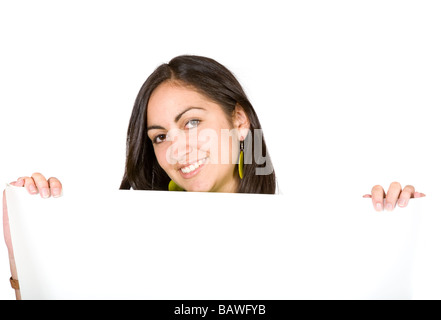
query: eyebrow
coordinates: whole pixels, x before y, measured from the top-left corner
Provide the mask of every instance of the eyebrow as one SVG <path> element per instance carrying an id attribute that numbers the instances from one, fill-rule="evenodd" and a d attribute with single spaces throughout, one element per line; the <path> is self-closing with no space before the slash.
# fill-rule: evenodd
<path id="1" fill-rule="evenodd" d="M 155 125 L 147 127 L 147 131 L 157 129 L 161 130 L 165 130 L 165 128 L 161 126 Z"/>
<path id="2" fill-rule="evenodd" d="M 204 110 L 206 109 L 199 107 L 190 107 L 186 109 L 175 117 L 175 122 L 177 123 L 184 114 L 189 111 L 193 109 L 197 109 Z"/>
<path id="3" fill-rule="evenodd" d="M 185 113 L 193 109 L 206 110 L 206 109 L 199 107 L 190 107 L 179 113 L 175 118 L 175 123 L 177 123 Z M 147 128 L 147 131 L 155 129 L 165 130 L 165 128 L 161 126 L 156 125 L 152 125 Z"/>

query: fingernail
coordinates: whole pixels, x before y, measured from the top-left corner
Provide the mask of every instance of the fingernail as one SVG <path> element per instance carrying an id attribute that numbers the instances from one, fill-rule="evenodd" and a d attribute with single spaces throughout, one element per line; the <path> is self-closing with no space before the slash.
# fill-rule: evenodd
<path id="1" fill-rule="evenodd" d="M 393 209 L 393 205 L 391 203 L 387 203 L 386 208 L 387 211 L 392 211 Z"/>
<path id="2" fill-rule="evenodd" d="M 42 197 L 44 198 L 48 198 L 50 195 L 49 189 L 47 188 L 42 188 L 41 193 Z"/>
<path id="3" fill-rule="evenodd" d="M 401 207 L 405 207 L 407 204 L 407 200 L 403 199 L 401 199 L 398 201 L 398 205 Z"/>
<path id="4" fill-rule="evenodd" d="M 382 204 L 378 202 L 376 205 L 376 210 L 378 211 L 382 211 L 383 210 L 382 205 Z"/>
<path id="5" fill-rule="evenodd" d="M 60 196 L 60 188 L 53 188 L 51 189 L 52 191 L 53 198 L 54 197 L 56 198 Z"/>
<path id="6" fill-rule="evenodd" d="M 37 192 L 37 190 L 35 186 L 31 184 L 29 187 L 29 191 L 33 194 L 36 194 Z"/>

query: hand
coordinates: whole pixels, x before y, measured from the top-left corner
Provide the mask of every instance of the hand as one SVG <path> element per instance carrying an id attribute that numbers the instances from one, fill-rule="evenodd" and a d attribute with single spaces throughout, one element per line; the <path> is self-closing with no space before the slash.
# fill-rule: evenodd
<path id="1" fill-rule="evenodd" d="M 61 196 L 62 192 L 62 186 L 60 181 L 56 178 L 52 177 L 47 180 L 45 178 L 41 173 L 35 173 L 30 177 L 21 177 L 16 181 L 9 184 L 19 187 L 25 187 L 30 194 L 35 194 L 40 193 L 41 198 L 49 198 L 51 195 L 56 198 Z"/>
<path id="2" fill-rule="evenodd" d="M 390 186 L 386 196 L 384 189 L 379 185 L 373 186 L 371 193 L 373 194 L 367 194 L 362 197 L 367 198 L 372 198 L 372 202 L 376 211 L 383 211 L 384 207 L 388 211 L 392 211 L 395 207 L 398 202 L 398 207 L 407 207 L 410 198 L 419 198 L 427 196 L 419 192 L 415 192 L 415 187 L 408 185 L 402 189 L 400 183 L 396 182 L 392 182 Z"/>
<path id="3" fill-rule="evenodd" d="M 30 177 L 21 177 L 16 181 L 9 184 L 19 187 L 25 187 L 30 194 L 35 194 L 40 193 L 42 198 L 47 198 L 51 196 L 57 197 L 61 196 L 62 188 L 60 181 L 56 178 L 49 178 L 47 181 L 41 173 L 35 173 Z M 11 238 L 9 223 L 8 212 L 5 191 L 3 193 L 3 219 L 4 237 L 8 251 L 11 273 L 13 279 L 17 279 L 17 272 Z M 21 297 L 20 290 L 16 290 L 16 297 L 19 301 Z"/>

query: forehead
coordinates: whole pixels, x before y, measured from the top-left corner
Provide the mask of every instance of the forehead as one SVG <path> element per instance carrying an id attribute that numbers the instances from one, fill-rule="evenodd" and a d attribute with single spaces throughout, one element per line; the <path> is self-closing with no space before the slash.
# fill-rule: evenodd
<path id="1" fill-rule="evenodd" d="M 148 125 L 172 121 L 176 116 L 178 114 L 183 110 L 190 107 L 202 107 L 210 111 L 217 112 L 222 111 L 218 105 L 192 88 L 169 82 L 165 82 L 158 86 L 151 94 L 147 107 L 147 125 Z"/>

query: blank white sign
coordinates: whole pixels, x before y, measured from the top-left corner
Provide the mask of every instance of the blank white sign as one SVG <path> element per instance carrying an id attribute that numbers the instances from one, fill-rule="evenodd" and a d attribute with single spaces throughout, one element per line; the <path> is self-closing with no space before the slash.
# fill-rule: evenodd
<path id="1" fill-rule="evenodd" d="M 420 290 L 419 297 L 427 293 L 427 273 L 422 279 L 416 275 L 418 264 L 423 259 L 418 245 L 423 216 L 419 213 L 422 199 L 411 202 L 408 208 L 382 213 L 375 212 L 367 199 L 356 199 L 347 209 L 316 212 L 294 199 L 285 196 L 143 191 L 120 191 L 99 193 L 92 195 L 65 188 L 63 197 L 46 199 L 29 195 L 24 188 L 8 186 L 6 191 L 13 242 L 23 299 L 366 299 L 415 299 L 415 288 Z"/>

